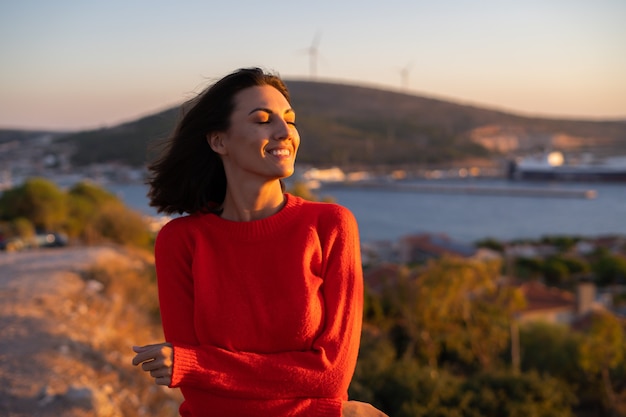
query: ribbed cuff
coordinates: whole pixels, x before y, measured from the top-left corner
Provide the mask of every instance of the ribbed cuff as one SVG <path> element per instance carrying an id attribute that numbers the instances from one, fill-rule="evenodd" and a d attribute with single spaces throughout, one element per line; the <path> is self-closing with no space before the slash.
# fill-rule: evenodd
<path id="1" fill-rule="evenodd" d="M 342 407 L 343 401 L 339 399 L 318 399 L 317 403 L 315 416 L 324 417 L 342 417 Z"/>
<path id="2" fill-rule="evenodd" d="M 175 388 L 180 386 L 184 379 L 189 380 L 189 375 L 193 375 L 192 371 L 197 371 L 198 367 L 198 362 L 195 350 L 186 348 L 181 346 L 174 345 L 172 377 L 170 387 Z"/>

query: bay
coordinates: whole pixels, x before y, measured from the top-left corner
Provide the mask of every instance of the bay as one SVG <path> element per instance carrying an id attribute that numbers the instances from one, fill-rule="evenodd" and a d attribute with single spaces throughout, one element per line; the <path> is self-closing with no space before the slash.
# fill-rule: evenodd
<path id="1" fill-rule="evenodd" d="M 514 192 L 504 195 L 454 193 L 418 192 L 401 190 L 324 187 L 316 191 L 319 196 L 329 196 L 353 212 L 359 224 L 362 241 L 396 240 L 405 235 L 417 233 L 443 233 L 453 239 L 470 243 L 487 238 L 493 238 L 501 240 L 534 239 L 550 235 L 573 235 L 591 237 L 614 234 L 626 235 L 626 184 L 588 183 L 534 183 L 512 182 L 505 180 L 418 181 L 414 183 L 443 185 L 509 188 Z M 108 185 L 109 189 L 116 194 L 130 207 L 150 216 L 158 214 L 148 205 L 146 185 L 132 184 L 128 185 Z M 515 188 L 530 188 L 541 190 L 593 190 L 597 194 L 594 199 L 551 196 L 515 195 Z"/>

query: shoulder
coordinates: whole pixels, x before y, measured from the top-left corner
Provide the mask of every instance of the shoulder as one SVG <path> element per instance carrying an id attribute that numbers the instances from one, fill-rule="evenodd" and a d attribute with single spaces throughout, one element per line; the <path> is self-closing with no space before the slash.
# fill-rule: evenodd
<path id="1" fill-rule="evenodd" d="M 193 214 L 174 218 L 165 224 L 160 230 L 157 235 L 156 240 L 156 245 L 179 244 L 189 240 L 198 226 L 198 225 L 202 220 L 202 215 L 198 214 Z"/>
<path id="2" fill-rule="evenodd" d="M 289 198 L 296 200 L 298 205 L 303 214 L 311 217 L 309 218 L 317 218 L 326 221 L 331 221 L 337 223 L 341 223 L 345 222 L 352 223 L 356 223 L 356 220 L 352 212 L 347 208 L 336 203 L 322 202 L 318 202 L 305 200 L 299 197 L 291 196 Z"/>
<path id="3" fill-rule="evenodd" d="M 189 224 L 194 222 L 193 215 L 184 215 L 186 216 L 176 217 L 167 222 L 160 230 L 158 234 L 161 235 L 174 235 L 178 234 L 182 232 L 188 228 Z"/>
<path id="4" fill-rule="evenodd" d="M 341 205 L 335 203 L 321 202 L 314 202 L 302 199 L 298 197 L 291 197 L 299 200 L 298 204 L 300 208 L 299 218 L 303 221 L 309 222 L 317 231 L 320 236 L 325 236 L 329 237 L 337 234 L 346 235 L 358 235 L 358 227 L 356 219 L 352 212 L 347 208 Z"/>

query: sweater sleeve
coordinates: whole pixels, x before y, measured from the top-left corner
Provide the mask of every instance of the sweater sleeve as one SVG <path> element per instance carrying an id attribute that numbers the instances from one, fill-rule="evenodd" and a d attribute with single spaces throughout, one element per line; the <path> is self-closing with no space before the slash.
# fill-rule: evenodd
<path id="1" fill-rule="evenodd" d="M 324 255 L 323 276 L 324 282 L 322 287 L 325 312 L 325 322 L 322 332 L 314 341 L 310 350 L 267 353 L 232 351 L 214 346 L 198 345 L 188 336 L 175 337 L 175 321 L 164 320 L 166 335 L 172 336 L 174 348 L 174 366 L 171 386 L 204 389 L 221 396 L 262 399 L 277 398 L 311 398 L 346 399 L 347 390 L 355 368 L 361 331 L 363 286 L 358 231 L 355 219 L 349 211 L 340 208 L 335 218 L 327 223 L 318 225 Z M 185 304 L 189 299 L 187 291 L 167 288 L 163 298 L 177 297 L 176 305 Z M 174 274 L 174 270 L 169 271 L 162 268 L 158 274 Z M 157 247 L 157 254 L 168 249 Z M 335 407 L 340 407 L 339 400 Z"/>
<path id="2" fill-rule="evenodd" d="M 193 244 L 188 235 L 169 222 L 160 230 L 155 243 L 155 263 L 157 276 L 159 300 L 161 319 L 166 341 L 174 341 L 187 344 L 199 344 L 194 329 L 194 286 L 192 272 L 192 264 Z"/>

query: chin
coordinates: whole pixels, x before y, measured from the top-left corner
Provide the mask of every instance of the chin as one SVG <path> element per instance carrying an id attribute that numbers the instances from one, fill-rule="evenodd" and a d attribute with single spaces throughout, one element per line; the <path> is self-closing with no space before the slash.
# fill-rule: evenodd
<path id="1" fill-rule="evenodd" d="M 279 176 L 281 176 L 278 178 L 285 178 L 289 177 L 294 174 L 295 170 L 293 166 L 286 168 L 280 170 Z"/>

